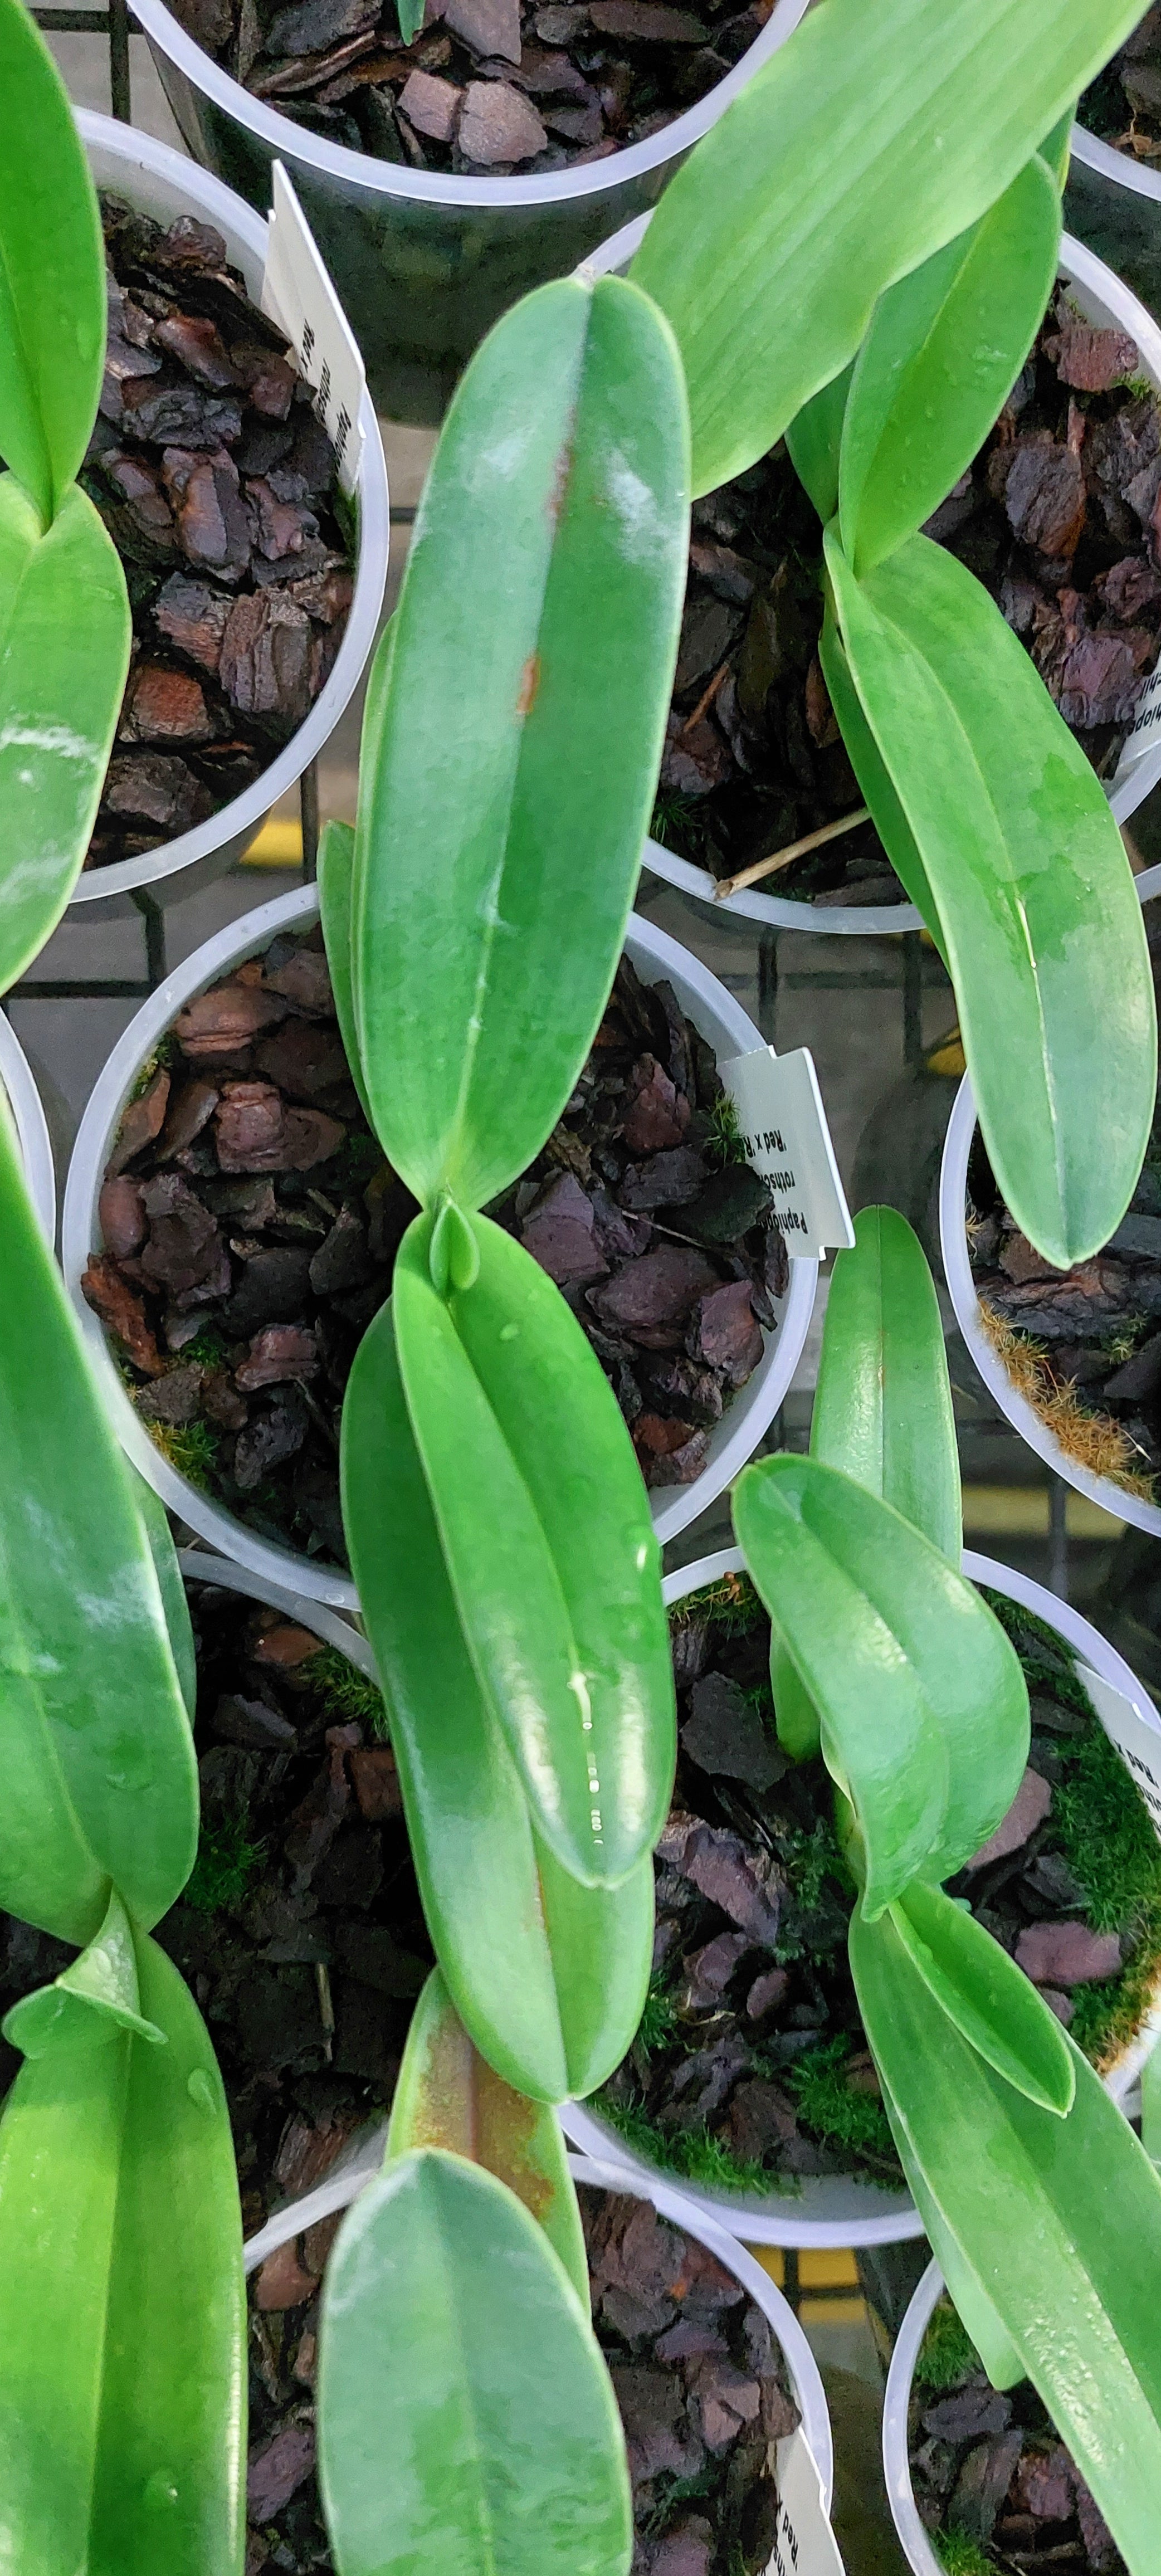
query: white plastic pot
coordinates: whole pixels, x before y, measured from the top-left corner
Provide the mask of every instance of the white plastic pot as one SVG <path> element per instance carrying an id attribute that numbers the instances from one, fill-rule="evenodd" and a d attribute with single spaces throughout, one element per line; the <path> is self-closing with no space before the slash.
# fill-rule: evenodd
<path id="1" fill-rule="evenodd" d="M 390 527 L 387 479 L 378 421 L 366 390 L 359 415 L 364 438 L 355 502 L 358 531 L 354 592 L 344 634 L 331 672 L 304 721 L 253 784 L 207 820 L 151 852 L 82 872 L 71 905 L 98 907 L 106 917 L 137 917 L 128 896 L 141 889 L 164 902 L 220 875 L 243 854 L 271 808 L 322 750 L 356 689 L 374 642 L 386 584 Z M 242 272 L 251 300 L 259 302 L 266 256 L 267 225 L 244 201 L 188 159 L 134 128 L 84 110 L 75 116 L 95 182 L 165 225 L 186 213 L 215 226 L 225 239 L 230 260 Z"/>
<path id="2" fill-rule="evenodd" d="M 50 1138 L 42 1102 L 27 1060 L 6 1014 L 0 1009 L 0 1081 L 9 1104 L 17 1134 L 27 1187 L 40 1224 L 51 1249 L 55 1240 L 56 1200 L 55 1173 Z"/>
<path id="3" fill-rule="evenodd" d="M 577 2183 L 649 2200 L 661 2215 L 706 2247 L 739 2282 L 770 2323 L 784 2354 L 792 2391 L 802 2417 L 802 2427 L 820 2477 L 826 2510 L 830 2510 L 833 2479 L 833 2452 L 830 2422 L 821 2376 L 805 2334 L 783 2294 L 751 2254 L 726 2229 L 691 2198 L 656 2177 L 636 2178 L 611 2162 L 574 2154 L 568 2157 L 569 2170 Z M 276 2248 L 353 2201 L 382 2168 L 387 2126 L 385 2119 L 363 2137 L 355 2154 L 310 2193 L 285 2205 L 244 2247 L 245 2271 L 251 2274 Z"/>
<path id="4" fill-rule="evenodd" d="M 654 874 L 720 914 L 738 916 L 769 927 L 828 935 L 864 937 L 922 929 L 921 913 L 907 901 L 881 906 L 816 906 L 807 901 L 775 896 L 754 885 L 717 902 L 712 874 L 648 838 L 643 861 Z M 1079 240 L 1063 235 L 1057 278 L 1069 288 L 1079 309 L 1092 323 L 1114 325 L 1137 341 L 1146 375 L 1161 396 L 1161 331 L 1147 309 L 1119 276 Z M 1109 797 L 1117 824 L 1127 823 L 1161 776 L 1161 743 L 1156 742 Z M 581 274 L 592 275 L 624 272 L 640 245 L 650 218 L 645 216 L 626 226 L 583 263 Z M 1161 888 L 1161 861 L 1135 879 L 1142 902 Z"/>
<path id="5" fill-rule="evenodd" d="M 1070 229 L 1120 275 L 1152 312 L 1161 309 L 1161 170 L 1101 140 L 1078 123 L 1071 135 L 1071 157 L 1065 195 L 1065 213 Z"/>
<path id="6" fill-rule="evenodd" d="M 911 2480 L 908 2433 L 909 2402 L 916 2363 L 933 2311 L 944 2288 L 943 2275 L 934 2260 L 921 2278 L 908 2307 L 894 2346 L 885 2392 L 882 2425 L 882 2453 L 885 2484 L 898 2537 L 915 2576 L 946 2576 L 918 2512 Z"/>
<path id="7" fill-rule="evenodd" d="M 134 10 L 189 151 L 262 207 L 268 203 L 270 165 L 277 156 L 287 168 L 364 354 L 374 395 L 388 418 L 437 424 L 466 361 L 491 325 L 528 290 L 562 273 L 631 216 L 652 205 L 682 159 L 800 22 L 807 0 L 776 0 L 766 24 L 741 60 L 702 100 L 648 137 L 597 162 L 534 175 L 460 175 L 411 169 L 328 141 L 248 92 L 188 35 L 162 0 L 138 0 Z"/>
<path id="8" fill-rule="evenodd" d="M 683 2180 L 678 2187 L 700 2212 L 717 2218 L 750 2241 L 804 2247 L 870 2246 L 921 2237 L 922 2221 L 904 2184 L 894 2190 L 849 2176 L 800 2177 L 798 2189 L 765 2197 L 705 2191 Z M 963 1551 L 963 1572 L 974 1582 L 1000 1592 L 1051 1625 L 1074 1650 L 1095 1679 L 1094 1703 L 1100 1715 L 1099 1686 L 1103 1682 L 1127 1699 L 1156 1737 L 1161 1771 L 1161 1718 L 1127 1663 L 1080 1614 L 1031 1579 L 970 1550 Z M 646 2183 L 656 2180 L 655 2171 L 627 2147 L 612 2124 L 589 2104 L 572 2102 L 562 2107 L 562 2123 L 571 2142 Z M 1105 2077 L 1106 2088 L 1123 2105 L 1161 2031 L 1161 1980 L 1149 2015 Z M 707 1557 L 669 1577 L 662 1588 L 669 1607 L 726 1575 L 744 1571 L 744 1558 L 739 1550 L 724 1550 Z"/>
<path id="9" fill-rule="evenodd" d="M 175 1471 L 152 1443 L 113 1362 L 102 1325 L 84 1300 L 79 1283 L 92 1251 L 99 1248 L 98 1205 L 101 1183 L 125 1103 L 141 1067 L 185 1004 L 287 928 L 308 928 L 318 917 L 317 889 L 309 885 L 272 901 L 227 926 L 183 963 L 145 1004 L 126 1029 L 93 1088 L 78 1134 L 66 1186 L 62 1234 L 62 1261 L 123 1447 L 163 1501 L 209 1544 L 267 1580 L 291 1584 L 305 1595 L 343 1609 L 358 1609 L 357 1593 L 349 1576 L 258 1537 Z M 689 1524 L 728 1484 L 754 1450 L 785 1396 L 803 1346 L 814 1302 L 818 1262 L 812 1257 L 791 1257 L 789 1290 L 781 1305 L 777 1333 L 766 1336 L 763 1358 L 712 1433 L 706 1465 L 689 1486 L 659 1489 L 653 1497 L 653 1527 L 663 1545 Z M 761 1034 L 735 999 L 693 954 L 641 917 L 630 916 L 625 949 L 645 981 L 669 977 L 682 1007 L 723 1060 L 762 1046 Z"/>
<path id="10" fill-rule="evenodd" d="M 963 1076 L 947 1129 L 940 1181 L 940 1242 L 945 1276 L 959 1329 L 979 1374 L 1016 1432 L 1060 1478 L 1118 1518 L 1161 1536 L 1161 1508 L 1078 1463 L 1064 1449 L 1048 1425 L 1013 1384 L 1004 1363 L 984 1332 L 969 1255 L 965 1219 L 968 1164 L 977 1121 L 970 1076 Z"/>

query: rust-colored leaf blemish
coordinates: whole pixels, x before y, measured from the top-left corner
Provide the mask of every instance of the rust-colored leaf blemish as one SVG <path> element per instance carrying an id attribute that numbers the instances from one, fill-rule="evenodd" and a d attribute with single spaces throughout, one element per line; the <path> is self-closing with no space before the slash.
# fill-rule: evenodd
<path id="1" fill-rule="evenodd" d="M 477 2055 L 475 2059 L 476 2157 L 518 2196 L 536 2219 L 542 2223 L 553 2198 L 552 2183 L 535 2161 L 535 2138 L 540 2113 L 537 2105 L 511 2088 Z"/>
<path id="2" fill-rule="evenodd" d="M 516 711 L 519 717 L 523 718 L 530 714 L 534 705 L 540 684 L 541 664 L 539 653 L 534 652 L 526 660 L 523 667 Z"/>

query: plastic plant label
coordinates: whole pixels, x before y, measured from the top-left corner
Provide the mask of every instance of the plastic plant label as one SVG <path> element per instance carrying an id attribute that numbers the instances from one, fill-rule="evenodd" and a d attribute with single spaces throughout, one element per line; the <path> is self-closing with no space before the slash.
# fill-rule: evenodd
<path id="1" fill-rule="evenodd" d="M 1112 791 L 1132 772 L 1141 758 L 1161 740 L 1161 666 L 1147 678 L 1137 701 L 1133 719 L 1127 731 L 1111 786 Z"/>
<path id="2" fill-rule="evenodd" d="M 801 2426 L 793 2434 L 776 2443 L 779 2508 L 777 2529 L 765 2576 L 844 2576 L 843 2564 L 826 2511 L 819 2472 Z"/>
<path id="3" fill-rule="evenodd" d="M 718 1066 L 722 1081 L 735 1110 L 748 1162 L 770 1187 L 777 1222 L 793 1255 L 821 1255 L 825 1249 L 852 1248 L 855 1236 L 838 1169 L 813 1060 L 805 1047 L 779 1057 L 767 1046 Z"/>
<path id="4" fill-rule="evenodd" d="M 349 497 L 355 489 L 364 441 L 360 415 L 366 377 L 361 354 L 282 163 L 272 164 L 272 200 L 267 258 L 260 307 L 283 330 L 294 350 L 300 373 L 315 393 L 314 408 L 335 449 L 340 486 Z"/>
<path id="5" fill-rule="evenodd" d="M 1113 1742 L 1117 1746 L 1146 1805 L 1157 1836 L 1161 1841 L 1161 1734 L 1126 1696 L 1085 1664 L 1077 1664 L 1077 1674 Z"/>

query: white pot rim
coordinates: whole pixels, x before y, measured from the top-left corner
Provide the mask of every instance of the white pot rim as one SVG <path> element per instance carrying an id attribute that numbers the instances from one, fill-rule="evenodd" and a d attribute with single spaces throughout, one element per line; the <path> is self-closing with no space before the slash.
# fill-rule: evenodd
<path id="1" fill-rule="evenodd" d="M 807 2338 L 782 2292 L 759 2263 L 716 2218 L 698 2210 L 686 2196 L 654 2177 L 641 2187 L 607 2162 L 569 2155 L 569 2168 L 576 2181 L 648 2198 L 659 2211 L 707 2247 L 739 2279 L 751 2299 L 767 2317 L 784 2352 L 807 2440 L 821 2479 L 826 2510 L 831 2508 L 833 2458 L 830 2422 L 822 2380 Z M 348 2204 L 381 2167 L 387 2124 L 384 2119 L 359 2136 L 325 2181 L 278 2212 L 244 2246 L 244 2270 L 252 2273 L 277 2246 Z M 378 1678 L 369 1642 L 347 1623 L 291 1589 L 254 1578 L 237 1565 L 196 1549 L 180 1551 L 178 1563 L 184 1580 L 206 1582 L 286 1611 L 298 1622 L 335 1645 L 372 1678 Z"/>
<path id="2" fill-rule="evenodd" d="M 944 2283 L 938 2264 L 933 2260 L 917 2285 L 895 2340 L 884 2396 L 882 2424 L 882 2454 L 884 2478 L 895 2527 L 914 2576 L 944 2576 L 944 2572 L 919 2515 L 914 2496 L 909 2460 L 908 2417 L 912 2381 L 921 2346 Z"/>
<path id="3" fill-rule="evenodd" d="M 807 0 L 777 0 L 770 17 L 742 59 L 701 101 L 653 135 L 599 162 L 529 177 L 475 178 L 407 169 L 325 140 L 279 112 L 276 103 L 260 101 L 212 60 L 186 33 L 161 0 L 133 0 L 133 14 L 146 36 L 215 107 L 285 160 L 293 160 L 329 179 L 342 182 L 357 197 L 408 202 L 458 209 L 510 207 L 542 208 L 623 187 L 687 153 L 732 102 L 753 75 L 791 35 L 805 11 Z"/>
<path id="4" fill-rule="evenodd" d="M 1071 154 L 1080 163 L 1107 179 L 1155 202 L 1161 199 L 1161 171 L 1150 168 L 1096 136 L 1079 124 L 1074 124 L 1071 136 Z"/>
<path id="5" fill-rule="evenodd" d="M 963 1075 L 947 1128 L 940 1178 L 940 1236 L 944 1273 L 959 1329 L 978 1372 L 1008 1420 L 1026 1444 L 1065 1482 L 1120 1520 L 1161 1536 L 1161 1507 L 1086 1469 L 1067 1453 L 1035 1409 L 1013 1385 L 1003 1362 L 984 1333 L 968 1250 L 965 1217 L 968 1161 L 978 1118 L 969 1074 Z"/>
<path id="6" fill-rule="evenodd" d="M 56 1187 L 52 1149 L 45 1112 L 31 1068 L 5 1010 L 0 1010 L 0 1081 L 12 1112 L 30 1199 L 50 1249 L 55 1245 Z"/>
<path id="7" fill-rule="evenodd" d="M 390 532 L 389 492 L 380 431 L 370 394 L 364 389 L 360 412 L 363 446 L 356 494 L 358 527 L 352 603 L 334 667 L 301 725 L 250 787 L 202 823 L 151 852 L 84 871 L 69 902 L 74 907 L 156 887 L 231 844 L 251 841 L 273 805 L 294 785 L 328 740 L 353 694 L 373 646 L 386 585 Z M 75 120 L 100 185 L 122 185 L 129 194 L 135 169 L 172 196 L 176 211 L 195 211 L 224 233 L 230 258 L 242 270 L 251 299 L 257 302 L 266 258 L 267 224 L 249 205 L 196 163 L 139 130 L 85 110 L 75 110 Z M 109 177 L 110 163 L 125 175 Z"/>
<path id="8" fill-rule="evenodd" d="M 707 2191 L 679 2177 L 676 2185 L 692 2206 L 753 2242 L 812 2248 L 863 2247 L 923 2237 L 923 2224 L 909 2192 L 839 2176 L 802 2178 L 797 2195 L 773 2193 L 765 2199 Z M 1054 1628 L 1102 1680 L 1124 1695 L 1161 1742 L 1161 1716 L 1127 1662 L 1078 1611 L 1012 1568 L 965 1548 L 962 1571 L 970 1580 L 1005 1594 Z M 650 2186 L 663 2172 L 632 2152 L 612 2125 L 584 2102 L 569 2102 L 561 2107 L 561 2122 L 573 2143 Z M 1161 1978 L 1150 2011 L 1103 2081 L 1114 2100 L 1123 2103 L 1161 2031 Z M 664 1579 L 663 1595 L 667 1608 L 726 1575 L 745 1571 L 742 1551 L 726 1548 L 696 1561 Z"/>
<path id="9" fill-rule="evenodd" d="M 647 838 L 643 861 L 652 873 L 722 917 L 737 916 L 769 927 L 829 936 L 868 937 L 923 929 L 923 915 L 907 901 L 863 908 L 850 905 L 816 906 L 803 899 L 772 896 L 752 886 L 718 902 L 713 874 Z M 1148 374 L 1161 398 L 1161 327 L 1115 271 L 1067 232 L 1062 238 L 1057 277 L 1076 288 L 1136 341 Z M 1122 825 L 1133 815 L 1161 776 L 1161 741 L 1135 767 L 1109 800 L 1115 820 Z M 648 214 L 623 227 L 580 266 L 579 274 L 607 274 L 625 264 L 636 253 L 650 220 Z M 1142 903 L 1161 889 L 1160 862 L 1134 879 Z"/>
<path id="10" fill-rule="evenodd" d="M 124 1102 L 140 1068 L 185 1003 L 285 929 L 308 926 L 318 915 L 318 888 L 310 884 L 274 899 L 226 926 L 182 963 L 139 1010 L 112 1051 L 92 1091 L 78 1132 L 65 1189 L 61 1259 L 117 1436 L 135 1465 L 170 1509 L 222 1555 L 234 1557 L 253 1574 L 343 1610 L 358 1610 L 358 1595 L 349 1576 L 259 1537 L 176 1472 L 151 1441 L 115 1366 L 104 1329 L 83 1298 L 79 1282 L 96 1240 L 96 1211 L 102 1176 Z M 651 1497 L 654 1532 L 662 1546 L 707 1508 L 751 1455 L 783 1401 L 805 1340 L 815 1298 L 818 1264 L 813 1256 L 790 1255 L 790 1283 L 776 1334 L 764 1336 L 763 1359 L 718 1424 L 705 1468 L 688 1486 L 655 1488 Z M 671 979 L 692 1016 L 718 1046 L 740 1054 L 763 1046 L 761 1034 L 733 995 L 694 955 L 639 914 L 630 914 L 624 943 L 637 964 Z"/>

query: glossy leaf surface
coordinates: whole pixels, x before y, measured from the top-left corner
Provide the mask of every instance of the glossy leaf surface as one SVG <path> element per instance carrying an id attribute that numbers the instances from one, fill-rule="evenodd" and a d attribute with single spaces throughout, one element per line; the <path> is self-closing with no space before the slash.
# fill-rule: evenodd
<path id="1" fill-rule="evenodd" d="M 1092 1255 L 1116 1229 L 1135 1188 L 1151 1126 L 1156 1082 L 1156 1031 L 1152 982 L 1140 906 L 1116 823 L 1088 759 L 1054 707 L 1026 652 L 984 589 L 955 558 L 923 537 L 915 537 L 859 584 L 830 537 L 826 553 L 852 676 L 919 847 L 935 896 L 982 1128 L 998 1185 L 1017 1223 L 1046 1258 L 1063 1268 Z"/>
<path id="2" fill-rule="evenodd" d="M 474 1286 L 441 1298 L 430 1279 L 431 1218 L 415 1219 L 396 1256 L 393 1305 L 400 1373 L 460 1621 L 479 1679 L 519 1770 L 535 1826 L 563 1866 L 589 1886 L 618 1885 L 652 1848 L 666 1817 L 676 1755 L 672 1669 L 648 1499 L 622 1417 L 600 1365 L 555 1285 L 511 1237 L 484 1217 L 470 1224 L 481 1266 Z"/>
<path id="3" fill-rule="evenodd" d="M 1070 2109 L 1075 2093 L 1074 2063 L 1060 2024 L 1023 1971 L 973 1915 L 938 1888 L 915 1882 L 891 1910 L 891 1921 L 913 1964 L 954 2026 L 996 2072 L 1040 2107 L 1062 2117 Z"/>
<path id="4" fill-rule="evenodd" d="M 50 2048 L 102 2046 L 124 2030 L 154 2044 L 164 2043 L 164 2033 L 142 2016 L 136 1956 L 131 1924 L 116 1890 L 112 1890 L 104 1921 L 95 1939 L 50 1986 L 24 1996 L 4 2017 L 3 2036 L 29 2058 L 42 2057 Z"/>
<path id="5" fill-rule="evenodd" d="M 0 2123 L 0 2517 L 12 2568 L 92 2576 L 240 2576 L 245 2449 L 244 2302 L 239 2207 L 232 2140 L 221 2081 L 203 2024 L 174 1967 L 155 1945 L 139 1934 L 136 1946 L 140 1999 L 146 2018 L 166 2034 L 161 2047 L 117 2030 L 102 2047 L 51 2046 L 18 2074 Z"/>
<path id="6" fill-rule="evenodd" d="M 354 1002 L 351 926 L 355 860 L 355 828 L 333 818 L 325 824 L 319 841 L 317 870 L 322 929 L 340 1033 L 348 1067 L 369 1125 L 374 1124 L 364 1084 Z"/>
<path id="7" fill-rule="evenodd" d="M 46 526 L 85 456 L 101 390 L 106 322 L 105 261 L 96 195 L 63 83 L 30 13 L 16 0 L 0 0 L 0 456 L 24 485 Z"/>
<path id="8" fill-rule="evenodd" d="M 834 1264 L 824 1328 L 810 1439 L 810 1457 L 841 1470 L 894 1507 L 957 1567 L 962 1554 L 962 1506 L 958 1450 L 942 1324 L 930 1269 L 915 1233 L 902 1215 L 887 1206 L 865 1208 L 854 1218 L 855 1247 L 840 1251 Z"/>
<path id="9" fill-rule="evenodd" d="M 1077 2080 L 1073 2107 L 1064 2120 L 1035 2106 L 990 2068 L 956 2031 L 913 1966 L 888 1917 L 872 1927 L 854 1916 L 850 1928 L 850 1955 L 860 2007 L 905 2161 L 922 2175 L 925 2193 L 1042 2396 L 1135 2576 L 1151 2576 L 1156 2554 L 1156 2500 L 1161 2473 L 1161 2351 L 1155 2325 L 1161 2306 L 1161 2183 L 1134 2134 L 1095 2073 L 1066 2037 Z"/>
<path id="10" fill-rule="evenodd" d="M 843 549 L 857 577 L 862 577 L 929 518 L 980 450 L 1025 361 L 1053 292 L 1061 230 L 1060 199 L 1047 166 L 1034 155 L 986 215 L 882 294 L 858 355 L 842 425 L 839 514 Z"/>
<path id="11" fill-rule="evenodd" d="M 136 1474 L 132 1477 L 133 1492 L 159 1585 L 169 1638 L 185 1706 L 191 1727 L 195 1723 L 197 1691 L 196 1649 L 186 1590 L 165 1506 L 142 1475 Z"/>
<path id="12" fill-rule="evenodd" d="M 1027 1695 L 1018 1659 L 991 1611 L 941 1554 L 888 1505 L 833 1468 L 785 1453 L 746 1468 L 733 1489 L 734 1524 L 754 1583 L 821 1719 L 823 1757 L 856 1809 L 867 1858 L 862 1909 L 870 1921 L 920 1873 L 933 1880 L 950 1876 L 980 1845 L 1011 1806 L 1026 1762 L 1029 1737 Z"/>
<path id="13" fill-rule="evenodd" d="M 946 964 L 942 931 L 937 907 L 918 846 L 855 689 L 843 645 L 828 600 L 819 643 L 820 660 L 832 704 L 858 784 L 889 859 L 910 901 L 915 905 Z"/>
<path id="14" fill-rule="evenodd" d="M 542 2231 L 519 2201 L 489 2174 L 455 2156 L 429 2148 L 392 2163 L 349 2210 L 329 2263 L 320 2336 L 319 2411 L 321 2484 L 338 2576 L 626 2576 L 633 2543 L 623 2438 L 610 2381 L 577 2294 Z"/>
<path id="15" fill-rule="evenodd" d="M 364 1076 L 385 1152 L 424 1205 L 446 1187 L 463 1207 L 480 1207 L 520 1174 L 551 1132 L 589 1050 L 614 976 L 647 829 L 669 702 L 686 568 L 689 443 L 681 372 L 668 325 L 636 287 L 611 277 L 590 285 L 563 279 L 524 299 L 491 331 L 464 374 L 446 419 L 416 522 L 359 815 L 354 960 Z"/>
<path id="16" fill-rule="evenodd" d="M 881 292 L 985 213 L 1140 15 L 1140 0 L 881 0 L 826 0 L 747 84 L 666 189 L 630 272 L 667 312 L 679 340 L 691 399 L 694 494 L 713 489 L 759 459 L 815 393 L 854 357 Z"/>
<path id="17" fill-rule="evenodd" d="M 650 1856 L 614 1891 L 584 1889 L 565 1874 L 533 1833 L 524 1792 L 498 1723 L 484 1700 L 462 1633 L 399 1379 L 390 1306 L 377 1314 L 356 1355 L 343 1412 L 342 1502 L 351 1560 L 387 1701 L 409 1832 L 428 1928 L 453 2000 L 478 2049 L 506 2080 L 541 2101 L 589 2093 L 611 2073 L 632 2043 L 649 1980 L 653 1928 L 653 1870 Z"/>
<path id="18" fill-rule="evenodd" d="M 128 1468 L 107 1422 L 63 1285 L 28 1200 L 7 1107 L 0 1102 L 0 1238 L 5 1248 L 0 1310 L 0 1447 L 6 1466 L 0 1490 L 0 1750 L 6 1791 L 0 1841 L 0 1905 L 63 1939 L 86 1944 L 103 1922 L 112 1881 L 138 1919 L 151 1924 L 169 1909 L 188 1877 L 196 1851 L 198 1804 L 193 1746 L 157 1579 Z"/>
<path id="19" fill-rule="evenodd" d="M 387 2153 L 390 2159 L 423 2147 L 441 2148 L 483 2166 L 520 2199 L 551 2242 L 583 2306 L 589 2302 L 588 2267 L 577 2199 L 567 2164 L 567 2151 L 555 2112 L 506 2084 L 477 2052 L 454 2008 L 438 1967 L 427 1981 L 412 2018 L 393 2102 Z"/>
<path id="20" fill-rule="evenodd" d="M 853 372 L 853 362 L 812 398 L 786 427 L 786 445 L 795 470 L 824 525 L 831 519 L 838 507 L 840 452 L 844 414 Z"/>
<path id="21" fill-rule="evenodd" d="M 0 863 L 0 991 L 11 987 L 43 945 L 71 897 L 95 819 L 128 667 L 131 617 L 124 577 L 116 550 L 89 498 L 71 486 L 51 528 L 41 536 L 35 510 L 12 476 L 0 478 L 0 809 L 4 817 L 4 848 Z"/>

